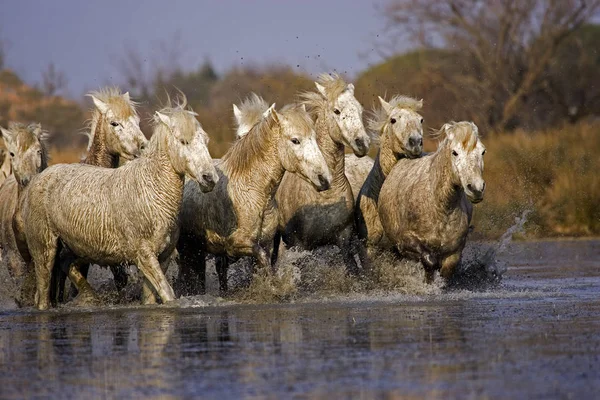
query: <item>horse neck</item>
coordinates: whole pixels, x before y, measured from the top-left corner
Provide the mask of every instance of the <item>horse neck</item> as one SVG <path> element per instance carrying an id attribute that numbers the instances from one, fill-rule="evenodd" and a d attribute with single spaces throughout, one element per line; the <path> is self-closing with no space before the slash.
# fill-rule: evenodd
<path id="1" fill-rule="evenodd" d="M 110 153 L 106 144 L 107 138 L 106 140 L 107 135 L 106 131 L 108 128 L 107 122 L 100 113 L 95 113 L 93 122 L 92 123 L 92 142 L 87 155 L 82 163 L 107 168 L 116 168 L 119 164 L 119 156 Z"/>
<path id="2" fill-rule="evenodd" d="M 9 158 L 8 154 L 7 154 L 0 169 L 0 174 L 4 174 L 4 178 L 8 178 L 8 176 L 10 176 L 12 172 L 10 156 Z"/>
<path id="3" fill-rule="evenodd" d="M 384 182 L 394 166 L 395 166 L 398 160 L 391 147 L 391 139 L 389 135 L 381 134 L 381 143 L 373 166 L 369 174 L 369 189 L 377 202 L 378 201 L 378 197 Z"/>
<path id="4" fill-rule="evenodd" d="M 176 203 L 177 210 L 183 194 L 184 181 L 185 177 L 177 172 L 173 166 L 168 153 L 168 139 L 165 132 L 156 129 L 149 144 L 148 150 L 143 159 L 145 158 L 144 173 L 148 175 L 144 177 L 149 183 L 148 187 L 160 198 L 168 200 L 172 200 L 171 203 Z"/>
<path id="5" fill-rule="evenodd" d="M 228 177 L 230 182 L 253 199 L 249 204 L 262 210 L 274 195 L 283 177 L 285 170 L 278 153 L 278 148 L 277 144 L 280 133 L 273 132 L 272 134 L 263 134 L 261 138 L 256 139 L 259 144 L 259 148 L 256 148 L 253 156 L 247 160 L 243 169 L 239 169 L 240 162 L 239 158 L 247 156 L 244 152 L 227 154 L 223 159 L 222 164 L 223 171 Z M 254 140 L 249 137 L 240 140 Z M 247 134 L 257 134 L 257 132 L 250 132 Z"/>
<path id="6" fill-rule="evenodd" d="M 332 175 L 332 180 L 331 185 L 333 188 L 349 184 L 345 172 L 345 156 L 344 145 L 340 143 L 336 143 L 332 138 L 332 134 L 339 136 L 341 135 L 341 131 L 335 122 L 328 118 L 324 109 L 319 109 L 316 120 L 315 125 L 317 143 L 321 152 Z"/>
<path id="7" fill-rule="evenodd" d="M 384 132 L 381 136 L 381 143 L 376 162 L 379 164 L 383 179 L 387 178 L 389 174 L 398 161 L 399 157 L 393 152 L 392 145 L 392 138 L 389 134 Z"/>
<path id="8" fill-rule="evenodd" d="M 446 209 L 450 209 L 454 208 L 460 199 L 461 192 L 459 179 L 455 175 L 452 169 L 451 151 L 447 141 L 440 146 L 440 148 L 433 157 L 430 169 L 431 183 L 431 189 L 434 194 L 435 203 Z"/>

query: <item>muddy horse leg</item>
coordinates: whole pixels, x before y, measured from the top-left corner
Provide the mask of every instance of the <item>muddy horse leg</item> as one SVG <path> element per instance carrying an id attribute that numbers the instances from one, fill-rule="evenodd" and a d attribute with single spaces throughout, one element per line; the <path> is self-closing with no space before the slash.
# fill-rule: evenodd
<path id="1" fill-rule="evenodd" d="M 50 305 L 50 284 L 52 271 L 55 261 L 57 246 L 57 238 L 53 238 L 47 241 L 45 246 L 42 245 L 40 249 L 36 249 L 32 250 L 36 255 L 33 257 L 35 266 L 36 288 L 35 302 L 36 306 L 39 310 L 47 310 Z"/>
<path id="2" fill-rule="evenodd" d="M 340 234 L 337 241 L 343 257 L 346 268 L 349 273 L 354 275 L 358 275 L 359 269 L 354 256 L 356 252 L 352 250 L 352 245 L 351 245 L 354 232 L 353 226 L 351 225 L 345 228 Z"/>
<path id="3" fill-rule="evenodd" d="M 142 285 L 142 304 L 146 305 L 157 304 L 157 298 L 155 292 L 151 283 L 144 277 Z M 169 265 L 173 254 L 172 254 L 161 261 L 159 260 L 160 269 L 165 275 Z"/>
<path id="4" fill-rule="evenodd" d="M 180 235 L 177 245 L 177 250 L 179 254 L 179 272 L 176 281 L 176 286 L 179 296 L 187 296 L 205 293 L 205 281 L 206 263 L 204 250 L 202 250 L 204 245 L 201 240 L 187 235 Z"/>
<path id="5" fill-rule="evenodd" d="M 436 270 L 439 270 L 439 260 L 435 257 L 429 253 L 425 252 L 426 253 L 422 253 L 421 260 L 425 270 L 425 280 L 427 284 L 433 283 L 434 279 L 434 274 Z"/>
<path id="6" fill-rule="evenodd" d="M 281 236 L 280 232 L 276 232 L 274 237 L 273 244 L 273 248 L 271 254 L 271 264 L 273 268 L 274 268 L 277 262 L 279 254 L 279 248 L 281 244 Z"/>
<path id="7" fill-rule="evenodd" d="M 227 255 L 219 255 L 215 257 L 216 270 L 218 277 L 220 294 L 223 295 L 227 293 L 228 289 L 228 275 L 229 259 Z"/>
<path id="8" fill-rule="evenodd" d="M 455 272 L 456 268 L 460 261 L 461 257 L 461 253 L 459 252 L 446 257 L 443 259 L 441 265 L 440 274 L 443 278 L 447 280 L 451 279 Z"/>
<path id="9" fill-rule="evenodd" d="M 171 287 L 168 282 L 160 264 L 156 256 L 150 251 L 147 250 L 140 254 L 136 263 L 139 269 L 143 273 L 145 280 L 145 285 L 146 287 L 145 291 L 146 293 L 150 287 L 158 296 L 163 304 L 175 300 L 175 295 Z"/>
<path id="10" fill-rule="evenodd" d="M 87 305 L 92 304 L 96 304 L 98 300 L 92 288 L 83 274 L 81 273 L 79 265 L 74 261 L 69 267 L 68 277 L 77 290 L 77 295 L 74 301 L 76 304 Z M 90 266 L 86 262 L 85 266 Z"/>
<path id="11" fill-rule="evenodd" d="M 110 268 L 113 275 L 115 285 L 118 291 L 123 290 L 127 286 L 128 280 L 128 275 L 125 266 L 121 265 L 111 265 Z"/>

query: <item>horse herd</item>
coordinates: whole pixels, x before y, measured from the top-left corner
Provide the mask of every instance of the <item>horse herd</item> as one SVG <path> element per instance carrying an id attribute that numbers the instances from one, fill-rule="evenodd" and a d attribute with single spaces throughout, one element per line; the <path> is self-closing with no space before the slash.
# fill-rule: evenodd
<path id="1" fill-rule="evenodd" d="M 298 103 L 277 109 L 254 94 L 233 109 L 238 137 L 222 159 L 212 159 L 207 148 L 209 138 L 183 96 L 154 114 L 152 138 L 148 141 L 141 132 L 134 101 L 114 87 L 89 94 L 94 102 L 87 154 L 82 163 L 47 166 L 46 135 L 39 124 L 12 123 L 0 132 L 8 154 L 1 170 L 8 175 L 0 187 L 0 258 L 20 291 L 16 302 L 43 310 L 64 300 L 64 288 L 67 277 L 81 298 L 95 298 L 86 276 L 91 263 L 110 267 L 119 290 L 128 283 L 123 264 L 135 264 L 143 276 L 142 303 L 171 302 L 177 296 L 165 276 L 167 264 L 178 253 L 179 273 L 174 286 L 180 296 L 205 292 L 206 255 L 214 254 L 221 292 L 227 291 L 227 270 L 229 263 L 242 256 L 253 256 L 258 267 L 271 274 L 282 244 L 309 249 L 333 243 L 339 247 L 349 273 L 367 272 L 378 249 L 394 247 L 397 255 L 422 262 L 427 282 L 433 281 L 436 270 L 445 278 L 451 277 L 461 257 L 472 217 L 472 204 L 482 200 L 485 186 L 482 176 L 484 147 L 473 122 L 449 122 L 436 133 L 441 140 L 435 153 L 423 154 L 422 102 L 403 95 L 383 100 L 368 118 L 367 130 L 363 124 L 363 108 L 354 95 L 354 87 L 335 74 L 323 74 L 315 81 L 316 91 L 301 94 Z M 365 157 L 375 139 L 380 143 L 376 159 Z M 345 155 L 346 146 L 355 154 Z"/>

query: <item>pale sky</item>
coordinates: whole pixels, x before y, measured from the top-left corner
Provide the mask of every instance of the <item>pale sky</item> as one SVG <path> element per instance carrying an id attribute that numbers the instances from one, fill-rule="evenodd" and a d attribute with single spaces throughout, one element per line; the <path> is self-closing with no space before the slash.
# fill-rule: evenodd
<path id="1" fill-rule="evenodd" d="M 148 57 L 147 63 L 170 62 L 169 57 L 160 52 L 160 43 L 168 43 L 178 37 L 182 66 L 186 69 L 196 68 L 206 57 L 211 60 L 219 74 L 234 66 L 253 64 L 279 63 L 291 65 L 298 70 L 312 75 L 334 69 L 353 77 L 372 62 L 379 61 L 373 50 L 378 34 L 383 34 L 385 22 L 376 6 L 384 1 L 320 0 L 286 1 L 264 0 L 259 1 L 247 0 L 202 1 L 184 0 L 163 1 L 153 0 L 60 0 L 54 1 L 32 0 L 0 0 L 0 37 L 6 44 L 7 65 L 18 72 L 25 81 L 32 84 L 40 80 L 42 70 L 52 61 L 59 70 L 65 72 L 69 83 L 68 92 L 72 97 L 79 97 L 87 90 L 109 83 L 123 83 L 116 64 L 127 48 L 134 48 L 141 54 Z"/>

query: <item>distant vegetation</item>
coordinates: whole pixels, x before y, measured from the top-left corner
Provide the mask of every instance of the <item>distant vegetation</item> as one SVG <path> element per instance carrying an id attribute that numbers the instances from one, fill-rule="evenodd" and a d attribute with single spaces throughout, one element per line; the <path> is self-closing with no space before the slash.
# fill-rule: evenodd
<path id="1" fill-rule="evenodd" d="M 588 23 L 599 7 L 597 1 L 566 0 L 554 2 L 535 0 L 520 2 L 480 2 L 480 7 L 469 7 L 470 1 L 437 2 L 430 0 L 396 0 L 388 3 L 383 10 L 393 33 L 400 29 L 403 38 L 417 45 L 415 50 L 398 55 L 389 42 L 381 49 L 390 55 L 385 61 L 359 74 L 355 81 L 357 97 L 368 111 L 379 95 L 405 94 L 424 99 L 423 113 L 426 127 L 435 128 L 450 120 L 472 120 L 478 123 L 488 150 L 485 175 L 489 185 L 486 200 L 476 207 L 476 233 L 488 237 L 499 235 L 523 209 L 533 208 L 528 234 L 532 236 L 563 235 L 600 235 L 600 180 L 595 176 L 600 166 L 600 122 L 596 123 L 600 110 L 600 26 Z M 253 91 L 279 106 L 294 101 L 299 91 L 312 90 L 314 78 L 298 73 L 290 66 L 236 67 L 219 76 L 208 60 L 194 69 L 181 67 L 176 60 L 149 70 L 142 56 L 131 50 L 122 59 L 119 68 L 125 90 L 129 90 L 140 103 L 144 132 L 150 132 L 147 122 L 152 112 L 179 88 L 185 93 L 211 139 L 209 148 L 214 157 L 221 157 L 234 139 L 231 107 Z M 7 56 L 0 47 L 0 125 L 6 126 L 8 121 L 38 121 L 52 134 L 53 162 L 77 161 L 85 150 L 86 137 L 78 134 L 89 116 L 84 105 L 57 95 L 66 85 L 66 77 L 51 65 L 43 72 L 41 82 L 37 87 L 25 84 L 14 71 L 2 67 Z M 429 141 L 429 150 L 436 147 Z"/>

